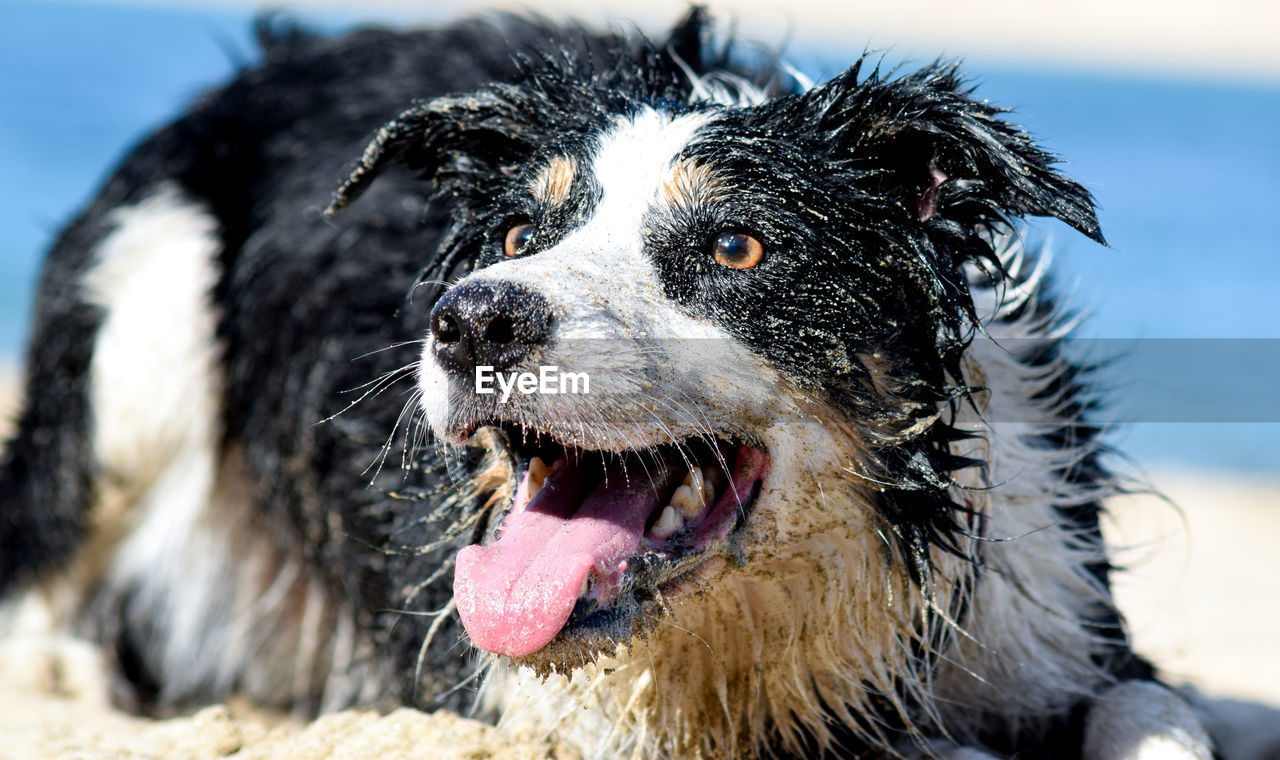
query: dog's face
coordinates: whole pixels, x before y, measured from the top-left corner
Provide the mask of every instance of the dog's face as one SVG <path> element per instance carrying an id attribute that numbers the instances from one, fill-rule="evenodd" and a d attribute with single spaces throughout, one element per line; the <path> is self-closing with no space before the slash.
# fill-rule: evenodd
<path id="1" fill-rule="evenodd" d="M 673 115 L 644 106 L 616 116 L 576 152 L 551 151 L 505 194 L 476 272 L 454 285 L 436 306 L 420 372 L 426 416 L 439 436 L 462 445 L 485 433 L 511 457 L 514 493 L 509 509 L 495 521 L 490 544 L 460 553 L 455 588 L 459 611 L 476 645 L 542 667 L 573 667 L 632 638 L 663 607 L 720 572 L 726 563 L 747 562 L 758 546 L 747 526 L 789 524 L 764 513 L 798 508 L 768 473 L 780 448 L 776 427 L 802 415 L 790 381 L 759 349 L 735 335 L 735 323 L 766 318 L 771 291 L 795 264 L 781 251 L 769 256 L 747 210 L 769 203 L 768 195 L 732 200 L 743 178 L 717 175 L 712 161 L 697 157 L 718 114 L 708 109 Z M 579 393 L 556 383 L 538 392 L 479 392 L 477 370 L 486 366 L 502 374 L 554 372 L 581 377 Z"/>
<path id="2" fill-rule="evenodd" d="M 437 272 L 473 260 L 471 273 L 451 283 L 434 308 L 419 372 L 423 411 L 438 439 L 452 446 L 485 445 L 503 482 L 483 539 L 458 555 L 454 601 L 475 645 L 541 671 L 568 671 L 606 657 L 614 668 L 627 650 L 710 649 L 714 664 L 685 666 L 749 693 L 767 647 L 813 646 L 794 688 L 813 683 L 827 705 L 856 703 L 838 672 L 859 672 L 883 694 L 895 682 L 885 654 L 931 635 L 908 600 L 925 588 L 931 600 L 957 573 L 936 580 L 937 548 L 960 554 L 949 475 L 968 463 L 950 452 L 956 433 L 939 416 L 966 386 L 960 369 L 971 305 L 960 267 L 972 260 L 992 260 L 989 232 L 1012 215 L 1052 214 L 1097 237 L 1087 193 L 1049 169 L 1053 160 L 987 107 L 965 97 L 952 70 L 932 69 L 894 81 L 848 73 L 809 92 L 763 92 L 725 78 L 708 98 L 709 81 L 652 52 L 650 75 L 576 76 L 563 67 L 531 72 L 528 82 L 425 103 L 386 127 L 337 201 L 346 204 L 386 165 L 398 160 L 434 178 L 454 217 Z"/>

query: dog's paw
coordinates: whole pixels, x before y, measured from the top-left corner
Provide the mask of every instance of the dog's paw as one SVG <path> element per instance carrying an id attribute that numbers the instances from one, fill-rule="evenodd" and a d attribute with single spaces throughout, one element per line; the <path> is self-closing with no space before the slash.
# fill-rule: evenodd
<path id="1" fill-rule="evenodd" d="M 5 687 L 34 694 L 42 694 L 102 704 L 108 703 L 109 687 L 101 655 L 97 647 L 87 642 L 66 636 L 54 636 L 47 638 L 29 637 L 7 638 L 0 642 L 0 681 Z"/>
<path id="2" fill-rule="evenodd" d="M 110 680 L 102 652 L 97 645 L 69 635 L 57 628 L 51 600 L 33 592 L 6 604 L 0 610 L 0 688 L 13 690 L 18 693 L 36 694 L 96 703 L 104 705 L 109 702 Z"/>
<path id="3" fill-rule="evenodd" d="M 1111 688 L 1094 703 L 1087 716 L 1082 756 L 1084 760 L 1213 760 L 1212 741 L 1188 704 L 1175 693 L 1156 683 L 1147 681 L 1128 681 Z"/>

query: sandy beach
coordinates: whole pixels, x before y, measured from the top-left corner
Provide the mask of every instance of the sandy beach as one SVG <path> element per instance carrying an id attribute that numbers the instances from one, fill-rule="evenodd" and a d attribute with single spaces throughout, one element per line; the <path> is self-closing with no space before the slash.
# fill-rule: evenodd
<path id="1" fill-rule="evenodd" d="M 19 407 L 20 399 L 20 368 L 13 363 L 0 360 L 0 441 L 7 440 L 12 430 L 13 419 Z"/>
<path id="2" fill-rule="evenodd" d="M 1119 549 L 1116 559 L 1128 569 L 1117 576 L 1116 591 L 1121 608 L 1130 616 L 1131 632 L 1140 651 L 1155 661 L 1173 682 L 1188 682 L 1215 696 L 1254 699 L 1280 705 L 1280 610 L 1276 605 L 1276 578 L 1280 576 L 1280 554 L 1274 548 L 1280 533 L 1280 482 L 1274 479 L 1215 473 L 1158 473 L 1153 479 L 1170 501 L 1144 495 L 1112 500 L 1109 539 Z"/>

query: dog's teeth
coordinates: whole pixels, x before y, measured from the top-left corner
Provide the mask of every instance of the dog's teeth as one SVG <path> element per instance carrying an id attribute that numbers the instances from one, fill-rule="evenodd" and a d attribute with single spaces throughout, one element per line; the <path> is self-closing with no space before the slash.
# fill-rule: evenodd
<path id="1" fill-rule="evenodd" d="M 540 457 L 534 456 L 530 461 L 528 470 L 531 482 L 541 485 L 550 471 L 550 469 Z"/>
<path id="2" fill-rule="evenodd" d="M 702 483 L 702 499 L 705 504 L 711 503 L 714 499 L 719 479 L 714 477 L 716 472 L 709 470 L 705 472 L 704 479 Z"/>
<path id="3" fill-rule="evenodd" d="M 581 598 L 585 597 L 590 589 L 591 574 L 589 572 L 583 579 L 579 593 L 577 598 Z"/>
<path id="4" fill-rule="evenodd" d="M 543 461 L 540 457 L 534 456 L 530 461 L 528 471 L 529 475 L 528 492 L 529 498 L 532 499 L 540 489 L 551 469 Z"/>
<path id="5" fill-rule="evenodd" d="M 670 499 L 670 505 L 680 511 L 686 518 L 693 518 L 701 512 L 704 503 L 701 490 L 695 492 L 690 485 L 680 485 Z"/>
<path id="6" fill-rule="evenodd" d="M 657 539 L 662 540 L 667 538 L 683 527 L 684 520 L 680 515 L 672 506 L 668 505 L 663 510 L 659 518 L 654 524 L 649 531 L 650 535 Z"/>
<path id="7" fill-rule="evenodd" d="M 704 492 L 705 482 L 705 477 L 702 468 L 694 466 L 690 468 L 683 482 L 683 484 L 688 486 L 695 495 Z"/>

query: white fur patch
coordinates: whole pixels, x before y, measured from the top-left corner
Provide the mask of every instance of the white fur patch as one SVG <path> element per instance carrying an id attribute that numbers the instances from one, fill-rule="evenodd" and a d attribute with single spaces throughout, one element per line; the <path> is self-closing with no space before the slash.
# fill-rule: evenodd
<path id="1" fill-rule="evenodd" d="M 137 604 L 164 614 L 156 617 L 160 652 L 152 652 L 166 678 L 166 689 L 178 694 L 192 691 L 204 674 L 193 665 L 208 657 L 196 648 L 203 643 L 208 612 L 217 608 L 227 557 L 202 536 L 201 524 L 214 490 L 220 429 L 220 381 L 215 340 L 216 318 L 210 296 L 218 275 L 216 257 L 221 246 L 215 219 L 173 186 L 165 186 L 137 205 L 119 209 L 112 214 L 115 227 L 96 249 L 96 263 L 83 280 L 88 299 L 103 309 L 104 317 L 95 342 L 91 370 L 94 451 L 102 471 L 97 509 L 120 513 L 98 516 L 136 526 L 121 545 L 108 575 L 110 587 L 137 588 Z"/>
<path id="2" fill-rule="evenodd" d="M 128 616 L 147 621 L 145 661 L 163 685 L 162 705 L 242 691 L 261 701 L 302 711 L 339 709 L 359 700 L 371 701 L 385 680 L 376 675 L 368 640 L 355 631 L 353 613 L 304 572 L 299 559 L 283 556 L 254 515 L 255 500 L 239 448 L 222 451 L 221 371 L 215 333 L 218 316 L 212 300 L 221 245 L 214 220 L 176 188 L 164 185 L 148 199 L 114 213 L 115 227 L 96 250 L 97 262 L 83 280 L 90 301 L 105 310 L 91 365 L 95 453 L 104 474 L 97 485 L 96 523 L 109 524 L 104 533 L 126 532 L 117 547 L 99 538 L 113 554 L 98 601 L 106 610 L 125 603 Z"/>
<path id="3" fill-rule="evenodd" d="M 135 482 L 150 481 L 181 452 L 206 451 L 216 442 L 218 418 L 215 325 L 210 293 L 217 279 L 216 257 L 220 247 L 215 220 L 199 206 L 183 198 L 178 188 L 164 186 L 143 202 L 114 212 L 115 229 L 98 246 L 95 264 L 82 281 L 89 301 L 102 308 L 105 314 L 95 342 L 91 371 L 91 404 L 94 416 L 94 452 L 108 477 Z M 208 482 L 213 462 L 207 460 L 193 476 Z"/>

